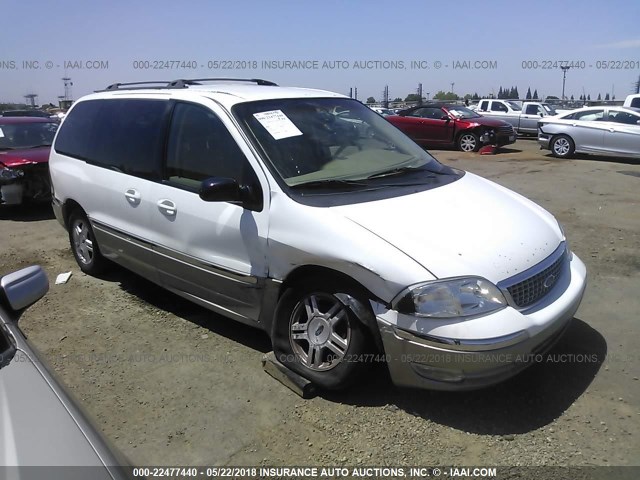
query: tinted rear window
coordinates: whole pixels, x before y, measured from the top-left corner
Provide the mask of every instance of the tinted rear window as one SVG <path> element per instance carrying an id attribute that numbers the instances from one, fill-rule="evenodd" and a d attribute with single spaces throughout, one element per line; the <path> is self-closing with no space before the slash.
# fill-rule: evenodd
<path id="1" fill-rule="evenodd" d="M 158 177 L 159 171 L 163 122 L 168 106 L 168 102 L 160 100 L 130 99 L 116 99 L 114 100 L 96 100 L 81 102 L 73 108 L 61 126 L 55 145 L 56 152 L 81 159 L 91 163 L 145 178 Z"/>

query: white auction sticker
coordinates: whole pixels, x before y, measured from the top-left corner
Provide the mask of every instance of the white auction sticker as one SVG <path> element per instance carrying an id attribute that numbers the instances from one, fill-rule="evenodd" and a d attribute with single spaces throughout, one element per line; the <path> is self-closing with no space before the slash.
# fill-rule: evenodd
<path id="1" fill-rule="evenodd" d="M 263 112 L 252 114 L 270 134 L 276 140 L 302 135 L 302 133 L 288 117 L 280 110 L 275 110 L 271 111 Z"/>
<path id="2" fill-rule="evenodd" d="M 5 136 L 4 133 L 0 127 L 0 138 L 3 138 Z"/>

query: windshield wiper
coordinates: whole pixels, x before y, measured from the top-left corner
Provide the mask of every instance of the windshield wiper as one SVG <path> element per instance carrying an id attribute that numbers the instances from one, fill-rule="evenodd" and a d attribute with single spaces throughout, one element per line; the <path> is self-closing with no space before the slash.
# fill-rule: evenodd
<path id="1" fill-rule="evenodd" d="M 31 149 L 43 147 L 51 147 L 51 144 L 42 144 L 38 145 L 35 145 L 26 147 L 22 147 L 22 148 L 27 149 Z"/>
<path id="2" fill-rule="evenodd" d="M 429 175 L 425 175 L 426 178 L 433 178 L 433 175 L 429 174 L 440 174 L 440 172 L 436 172 L 423 168 L 423 166 L 418 167 L 400 167 L 390 170 L 376 173 L 368 176 L 366 179 L 371 179 L 384 177 L 401 175 L 407 173 L 414 172 L 422 170 L 426 173 L 428 172 Z"/>
<path id="3" fill-rule="evenodd" d="M 371 187 L 366 183 L 361 181 L 341 179 L 326 179 L 320 180 L 311 181 L 293 185 L 290 188 L 294 189 L 311 188 L 340 187 L 357 188 Z"/>

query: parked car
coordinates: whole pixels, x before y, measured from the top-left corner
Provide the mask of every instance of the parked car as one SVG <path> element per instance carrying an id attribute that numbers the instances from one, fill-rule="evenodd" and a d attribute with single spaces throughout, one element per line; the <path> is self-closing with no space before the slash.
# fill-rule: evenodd
<path id="1" fill-rule="evenodd" d="M 537 124 L 541 117 L 552 116 L 557 114 L 553 106 L 548 103 L 529 101 L 523 103 L 507 100 L 485 99 L 480 101 L 477 107 L 474 111 L 484 116 L 502 120 L 512 125 L 518 134 L 537 134 Z"/>
<path id="2" fill-rule="evenodd" d="M 40 266 L 32 266 L 0 277 L 0 395 L 2 399 L 0 413 L 0 478 L 80 478 L 72 467 L 91 467 L 90 478 L 117 479 L 133 478 L 127 460 L 110 446 L 93 426 L 78 405 L 55 378 L 42 359 L 28 342 L 17 324 L 22 312 L 45 295 L 49 286 L 47 276 Z M 26 468 L 18 472 L 13 467 L 48 467 L 46 472 Z M 66 471 L 61 468 L 56 469 L 51 467 L 69 467 Z"/>
<path id="3" fill-rule="evenodd" d="M 372 110 L 381 115 L 387 117 L 385 116 L 395 115 L 396 113 L 392 110 L 387 108 L 379 107 L 370 107 Z"/>
<path id="4" fill-rule="evenodd" d="M 68 231 L 71 249 L 82 271 L 95 275 L 111 260 L 210 310 L 268 332 L 278 360 L 324 389 L 349 387 L 373 358 L 385 362 L 396 385 L 449 390 L 474 389 L 504 380 L 530 364 L 533 357 L 549 348 L 566 328 L 581 301 L 586 281 L 585 265 L 569 249 L 563 231 L 552 215 L 528 200 L 479 176 L 444 166 L 387 121 L 356 100 L 328 91 L 280 87 L 266 80 L 226 81 L 181 80 L 146 89 L 120 84 L 79 99 L 70 110 L 55 139 L 50 161 L 55 216 Z M 372 130 L 370 137 L 359 138 L 333 113 L 345 111 Z M 468 129 L 483 135 L 500 121 Z M 460 123 L 453 108 L 448 123 Z"/>
<path id="5" fill-rule="evenodd" d="M 51 193 L 48 165 L 50 147 L 59 123 L 48 119 L 33 117 L 0 117 L 0 204 L 11 205 L 21 204 L 25 201 L 50 201 Z"/>
<path id="6" fill-rule="evenodd" d="M 396 116 L 387 117 L 387 120 L 402 131 L 417 143 L 424 146 L 453 146 L 464 152 L 478 151 L 483 145 L 493 145 L 502 146 L 516 142 L 516 133 L 510 124 L 501 120 L 484 117 L 463 106 L 452 105 L 428 104 L 411 108 L 401 112 Z"/>
<path id="7" fill-rule="evenodd" d="M 567 114 L 541 119 L 538 123 L 538 139 L 542 149 L 549 149 L 555 157 L 567 158 L 576 153 L 611 155 L 622 157 L 640 157 L 640 109 L 608 106 L 595 106 L 574 110 Z"/>
<path id="8" fill-rule="evenodd" d="M 627 96 L 623 104 L 624 107 L 627 107 L 640 108 L 640 94 L 632 94 Z"/>
<path id="9" fill-rule="evenodd" d="M 47 112 L 42 110 L 30 109 L 25 109 L 23 110 L 6 110 L 2 112 L 2 117 L 28 117 L 45 118 L 49 118 L 52 116 Z"/>

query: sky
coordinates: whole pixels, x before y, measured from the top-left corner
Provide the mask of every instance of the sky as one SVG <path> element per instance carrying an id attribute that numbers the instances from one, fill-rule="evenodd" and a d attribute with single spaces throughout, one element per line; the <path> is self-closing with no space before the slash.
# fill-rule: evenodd
<path id="1" fill-rule="evenodd" d="M 359 100 L 380 99 L 386 85 L 391 99 L 415 93 L 421 82 L 425 98 L 441 90 L 462 94 L 496 95 L 500 87 L 516 87 L 523 98 L 528 88 L 542 96 L 562 96 L 563 73 L 559 65 L 571 65 L 566 74 L 565 97 L 590 94 L 593 99 L 607 93 L 623 100 L 640 76 L 640 0 L 579 1 L 565 0 L 526 2 L 494 0 L 473 1 L 363 0 L 252 1 L 246 0 L 121 1 L 97 2 L 82 0 L 0 0 L 0 102 L 23 102 L 25 94 L 38 94 L 37 103 L 56 103 L 65 93 L 63 77 L 70 78 L 68 94 L 74 99 L 117 82 L 212 77 L 264 78 L 282 85 L 318 88 L 349 94 L 350 88 L 357 88 Z"/>

